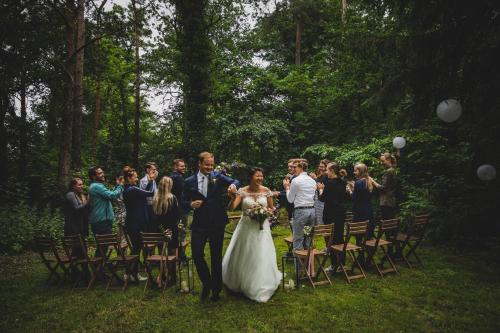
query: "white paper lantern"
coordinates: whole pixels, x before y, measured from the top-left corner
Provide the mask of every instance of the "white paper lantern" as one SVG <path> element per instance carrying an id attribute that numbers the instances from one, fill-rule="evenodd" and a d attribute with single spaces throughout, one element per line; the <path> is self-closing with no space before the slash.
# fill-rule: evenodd
<path id="1" fill-rule="evenodd" d="M 398 149 L 401 149 L 405 147 L 406 143 L 406 142 L 405 138 L 401 137 L 395 137 L 393 140 L 393 146 Z"/>
<path id="2" fill-rule="evenodd" d="M 484 164 L 484 165 L 479 166 L 477 170 L 477 174 L 480 180 L 489 181 L 495 179 L 496 177 L 496 170 L 494 166 L 488 164 Z"/>
<path id="3" fill-rule="evenodd" d="M 453 122 L 457 120 L 461 115 L 462 111 L 462 107 L 459 101 L 458 101 L 454 99 L 449 99 L 442 101 L 437 107 L 436 112 L 438 117 L 442 120 L 446 122 Z"/>

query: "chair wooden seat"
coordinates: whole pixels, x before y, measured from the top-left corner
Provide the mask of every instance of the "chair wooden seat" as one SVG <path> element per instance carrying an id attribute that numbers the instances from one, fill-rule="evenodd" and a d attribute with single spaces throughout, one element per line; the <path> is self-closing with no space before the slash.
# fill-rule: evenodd
<path id="1" fill-rule="evenodd" d="M 307 256 L 309 251 L 307 250 L 298 250 L 294 251 L 294 253 L 296 256 L 305 257 Z M 326 252 L 321 250 L 313 249 L 312 249 L 310 254 L 315 256 L 318 255 L 326 255 Z"/>
<path id="2" fill-rule="evenodd" d="M 153 255 L 148 256 L 148 260 L 153 261 L 158 261 L 158 262 L 163 260 L 164 261 L 166 257 L 167 262 L 168 261 L 175 261 L 177 258 L 178 257 L 174 255 L 164 256 L 155 254 Z"/>
<path id="3" fill-rule="evenodd" d="M 122 244 L 122 238 L 117 234 L 95 234 L 97 244 L 101 252 L 104 253 L 103 260 L 105 264 L 105 268 L 111 273 L 111 276 L 106 287 L 106 290 L 115 289 L 120 289 L 124 292 L 127 288 L 129 278 L 121 279 L 122 275 L 117 273 L 119 269 L 124 269 L 124 276 L 136 275 L 138 271 L 139 259 L 139 255 L 128 255 L 126 251 L 129 246 L 123 247 Z M 117 287 L 112 287 L 113 281 L 117 281 Z M 114 250 L 117 256 L 110 257 Z"/>
<path id="4" fill-rule="evenodd" d="M 90 279 L 86 289 L 89 290 L 93 285 L 96 280 L 98 274 L 102 269 L 104 261 L 102 257 L 89 257 L 88 250 L 89 247 L 86 241 L 81 235 L 77 234 L 78 235 L 64 236 L 63 241 L 64 249 L 68 258 L 70 258 L 70 266 L 80 272 L 77 276 L 77 278 L 73 286 L 74 290 L 82 279 L 83 272 L 88 271 L 90 274 Z M 78 258 L 72 254 L 75 249 L 79 249 L 82 255 Z M 90 266 L 90 272 L 88 269 Z"/>
<path id="5" fill-rule="evenodd" d="M 361 247 L 351 243 L 347 243 L 346 250 L 347 251 L 356 251 L 361 249 Z M 344 248 L 344 244 L 339 244 L 335 245 L 332 245 L 331 247 L 334 251 L 339 252 L 343 252 Z"/>
<path id="6" fill-rule="evenodd" d="M 410 262 L 410 257 L 412 256 L 416 259 L 416 263 L 422 265 L 422 262 L 416 252 L 418 248 L 423 240 L 429 220 L 429 215 L 417 215 L 414 219 L 409 228 L 407 233 L 398 233 L 394 240 L 398 249 L 398 256 L 407 264 L 409 268 L 412 268 L 412 264 Z"/>
<path id="7" fill-rule="evenodd" d="M 48 284 L 54 277 L 58 283 L 61 279 L 61 277 L 58 272 L 58 270 L 62 272 L 65 277 L 70 277 L 69 270 L 70 265 L 71 267 L 71 259 L 64 255 L 60 254 L 55 240 L 50 237 L 35 237 L 34 240 L 37 249 L 43 262 L 49 271 L 49 275 L 46 281 Z"/>
<path id="8" fill-rule="evenodd" d="M 353 222 L 347 222 L 346 218 L 346 233 L 343 240 L 343 243 L 330 246 L 336 256 L 336 262 L 333 268 L 333 274 L 336 274 L 340 270 L 344 275 L 348 283 L 355 279 L 366 278 L 366 276 L 361 263 L 358 258 L 362 258 L 364 257 L 366 245 L 365 244 L 368 231 L 368 227 L 369 221 Z M 351 269 L 346 268 L 346 259 L 350 259 L 352 263 Z M 357 237 L 357 244 L 349 243 L 352 236 Z M 360 270 L 359 274 L 354 274 L 355 266 Z"/>
<path id="9" fill-rule="evenodd" d="M 376 239 L 366 240 L 366 246 L 371 247 L 375 247 L 376 245 Z M 392 244 L 392 242 L 382 239 L 380 239 L 378 245 L 379 246 L 383 246 Z"/>
<path id="10" fill-rule="evenodd" d="M 326 284 L 332 285 L 331 281 L 324 267 L 327 256 L 327 251 L 321 250 L 315 248 L 316 239 L 327 239 L 327 245 L 330 244 L 331 236 L 333 232 L 333 224 L 328 225 L 317 225 L 313 226 L 311 235 L 305 236 L 310 239 L 310 244 L 308 249 L 295 250 L 293 253 L 294 257 L 300 262 L 301 273 L 306 276 L 313 287 Z M 293 237 L 291 236 L 285 238 L 285 243 L 293 245 Z M 324 279 L 320 280 L 321 272 L 324 276 Z"/>
<path id="11" fill-rule="evenodd" d="M 400 220 L 396 218 L 397 219 L 391 219 L 381 220 L 375 233 L 376 237 L 365 242 L 368 254 L 368 257 L 366 263 L 368 267 L 372 263 L 382 278 L 385 274 L 393 272 L 394 273 L 399 274 L 392 257 L 390 247 L 397 242 L 396 237 L 398 233 L 400 224 Z M 383 255 L 380 259 L 379 263 L 377 263 L 376 256 L 378 252 L 383 252 Z M 389 265 L 389 268 L 383 268 L 387 261 Z"/>
<path id="12" fill-rule="evenodd" d="M 122 257 L 116 257 L 110 258 L 107 260 L 112 261 L 131 261 L 138 260 L 139 256 L 137 255 L 124 255 L 122 259 Z"/>

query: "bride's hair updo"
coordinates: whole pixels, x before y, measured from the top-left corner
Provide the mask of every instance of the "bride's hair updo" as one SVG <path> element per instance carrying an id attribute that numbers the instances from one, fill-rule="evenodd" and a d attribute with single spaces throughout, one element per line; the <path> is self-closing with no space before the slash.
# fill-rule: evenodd
<path id="1" fill-rule="evenodd" d="M 248 178 L 250 182 L 251 180 L 255 174 L 255 173 L 259 172 L 263 173 L 264 170 L 262 168 L 258 167 L 250 167 L 248 175 Z"/>

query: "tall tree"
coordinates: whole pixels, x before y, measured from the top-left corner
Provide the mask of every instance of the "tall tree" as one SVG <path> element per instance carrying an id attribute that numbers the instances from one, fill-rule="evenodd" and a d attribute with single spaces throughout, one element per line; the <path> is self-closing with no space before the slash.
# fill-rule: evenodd
<path id="1" fill-rule="evenodd" d="M 144 7 L 139 7 L 139 4 L 137 0 L 131 0 L 132 8 L 133 34 L 134 56 L 135 70 L 134 93 L 134 128 L 133 151 L 133 164 L 136 168 L 139 167 L 140 132 L 141 104 L 141 96 L 140 92 L 141 86 L 141 61 L 140 56 L 142 23 L 144 19 Z"/>
<path id="2" fill-rule="evenodd" d="M 212 47 L 208 32 L 208 27 L 206 21 L 206 14 L 208 1 L 192 0 L 176 0 L 175 4 L 180 31 L 178 38 L 178 47 L 180 51 L 180 70 L 183 76 L 182 84 L 183 96 L 184 139 L 185 149 L 184 155 L 188 156 L 208 148 L 206 141 L 206 119 L 211 88 L 210 73 L 212 58 Z"/>

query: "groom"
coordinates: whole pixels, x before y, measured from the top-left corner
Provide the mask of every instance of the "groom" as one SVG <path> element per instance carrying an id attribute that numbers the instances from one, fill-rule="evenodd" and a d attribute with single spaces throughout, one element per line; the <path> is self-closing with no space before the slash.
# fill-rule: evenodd
<path id="1" fill-rule="evenodd" d="M 224 202 L 224 198 L 227 194 L 228 187 L 239 187 L 239 182 L 219 173 L 214 172 L 214 155 L 208 152 L 204 152 L 199 155 L 199 169 L 198 173 L 187 178 L 185 182 L 183 196 L 183 204 L 191 207 L 194 211 L 192 225 L 191 243 L 192 247 L 192 254 L 197 271 L 203 286 L 201 296 L 202 301 L 206 299 L 212 290 L 212 300 L 217 301 L 222 287 L 222 255 L 225 225 L 228 223 L 228 219 Z M 204 258 L 204 251 L 207 240 L 210 244 L 211 266 L 211 274 Z"/>

